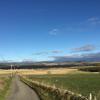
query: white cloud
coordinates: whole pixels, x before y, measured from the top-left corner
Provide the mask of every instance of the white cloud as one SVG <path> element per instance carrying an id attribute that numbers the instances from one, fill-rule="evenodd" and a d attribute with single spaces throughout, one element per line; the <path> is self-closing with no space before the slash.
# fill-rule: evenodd
<path id="1" fill-rule="evenodd" d="M 74 56 L 74 54 L 63 56 L 52 56 L 53 59 L 54 57 L 54 61 L 100 61 L 100 52 L 96 52 L 98 53 L 91 53 L 79 54 L 75 54 Z"/>
<path id="2" fill-rule="evenodd" d="M 46 51 L 42 51 L 44 52 L 38 52 L 32 54 L 34 55 L 47 55 L 49 53 Z"/>
<path id="3" fill-rule="evenodd" d="M 59 30 L 60 29 L 55 29 L 57 28 L 53 29 L 48 33 L 51 35 L 57 35 Z"/>
<path id="4" fill-rule="evenodd" d="M 92 17 L 87 20 L 89 21 L 96 21 L 100 19 L 97 17 Z"/>
<path id="5" fill-rule="evenodd" d="M 56 54 L 64 52 L 60 50 L 54 50 L 52 51 L 51 52 L 51 53 L 55 53 Z"/>
<path id="6" fill-rule="evenodd" d="M 55 54 L 62 53 L 64 51 L 58 50 L 53 50 L 49 51 L 45 51 L 33 53 L 33 55 L 47 55 L 52 53 Z"/>
<path id="7" fill-rule="evenodd" d="M 96 17 L 90 17 L 88 20 L 89 23 L 95 25 L 100 24 L 100 18 Z"/>
<path id="8" fill-rule="evenodd" d="M 87 52 L 95 50 L 97 48 L 93 45 L 83 45 L 85 46 L 74 48 L 73 47 L 72 52 Z"/>

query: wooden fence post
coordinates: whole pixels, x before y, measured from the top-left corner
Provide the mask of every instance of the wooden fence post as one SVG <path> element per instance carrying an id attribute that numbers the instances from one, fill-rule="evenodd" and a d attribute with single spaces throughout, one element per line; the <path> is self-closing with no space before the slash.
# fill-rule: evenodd
<path id="1" fill-rule="evenodd" d="M 92 100 L 92 93 L 90 93 L 89 96 L 89 100 Z"/>

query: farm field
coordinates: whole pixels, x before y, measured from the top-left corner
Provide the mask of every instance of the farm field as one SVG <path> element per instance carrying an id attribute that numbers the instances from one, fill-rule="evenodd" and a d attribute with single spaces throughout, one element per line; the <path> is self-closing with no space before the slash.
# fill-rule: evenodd
<path id="1" fill-rule="evenodd" d="M 16 70 L 19 74 L 26 75 L 41 75 L 54 74 L 66 74 L 76 72 L 79 70 L 72 68 L 74 69 L 70 68 L 49 68 L 47 69 L 22 69 Z"/>
<path id="2" fill-rule="evenodd" d="M 66 89 L 71 91 L 75 93 L 82 94 L 84 96 L 89 97 L 89 95 L 91 92 L 93 96 L 94 95 L 98 98 L 100 99 L 100 74 L 98 73 L 75 73 L 71 74 L 66 74 L 60 75 L 62 74 L 56 75 L 51 74 L 53 75 L 40 75 L 28 76 L 28 78 L 33 79 L 31 80 L 37 81 L 41 83 L 47 84 L 53 86 L 55 85 L 57 88 Z"/>
<path id="3" fill-rule="evenodd" d="M 2 89 L 0 90 L 1 91 L 5 91 L 0 93 L 0 100 L 5 100 L 3 99 L 6 93 L 8 87 L 5 86 L 9 86 L 9 78 L 5 77 L 6 76 L 11 76 L 12 74 L 25 76 L 30 79 L 36 81 L 41 82 L 39 83 L 44 83 L 46 85 L 54 86 L 58 88 L 71 91 L 75 93 L 76 94 L 81 94 L 86 97 L 89 97 L 90 92 L 91 93 L 97 97 L 97 100 L 99 100 L 100 98 L 100 73 L 98 72 L 88 72 L 80 71 L 77 69 L 72 68 L 72 69 L 65 68 L 61 68 L 55 69 L 57 68 L 54 68 L 50 69 L 28 69 L 12 70 L 0 70 L 0 76 L 3 76 L 1 77 L 0 77 L 0 81 L 1 85 L 0 85 Z M 1 84 L 3 83 L 8 83 L 6 84 Z M 4 77 L 6 78 L 1 78 L 3 77 Z"/>

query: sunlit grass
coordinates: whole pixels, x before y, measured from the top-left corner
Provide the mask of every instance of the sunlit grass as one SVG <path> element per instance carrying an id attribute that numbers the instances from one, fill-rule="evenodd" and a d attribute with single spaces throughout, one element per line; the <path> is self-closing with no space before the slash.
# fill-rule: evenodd
<path id="1" fill-rule="evenodd" d="M 42 75 L 31 76 L 30 78 L 34 80 L 38 81 L 42 83 L 48 84 L 52 86 L 55 85 L 57 87 L 65 89 L 72 91 L 76 93 L 79 93 L 85 96 L 89 96 L 89 93 L 91 93 L 95 95 L 99 95 L 100 91 L 100 74 L 98 73 L 76 73 L 74 74 L 58 75 L 44 75 L 40 76 Z"/>
<path id="2" fill-rule="evenodd" d="M 11 82 L 11 78 L 6 76 L 7 77 L 0 77 L 0 100 L 5 100 L 6 95 L 9 88 Z"/>

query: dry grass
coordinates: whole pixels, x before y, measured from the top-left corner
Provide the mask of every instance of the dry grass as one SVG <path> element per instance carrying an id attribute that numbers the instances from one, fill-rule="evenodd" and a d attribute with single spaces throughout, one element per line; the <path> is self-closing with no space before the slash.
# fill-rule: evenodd
<path id="1" fill-rule="evenodd" d="M 10 70 L 2 70 L 1 68 L 0 72 L 0 76 L 10 74 L 13 72 Z"/>
<path id="2" fill-rule="evenodd" d="M 4 80 L 2 79 L 0 79 L 0 91 L 3 90 L 4 86 Z"/>
<path id="3" fill-rule="evenodd" d="M 36 70 L 32 69 L 34 70 L 30 69 L 32 70 L 26 69 L 22 70 L 18 70 L 16 71 L 24 75 L 38 75 L 51 74 L 64 74 L 73 73 L 74 71 L 74 73 L 78 71 L 77 69 L 73 69 L 63 68 L 52 68 L 50 69 L 38 69 Z"/>
<path id="4" fill-rule="evenodd" d="M 86 73 L 90 73 L 88 72 L 79 71 L 78 69 L 74 68 L 50 68 L 46 69 L 23 69 L 9 70 L 0 70 L 0 77 L 3 76 L 7 75 L 5 76 L 10 75 L 13 73 L 16 73 L 24 75 L 39 75 L 52 74 L 68 74 L 81 73 L 85 74 Z"/>

